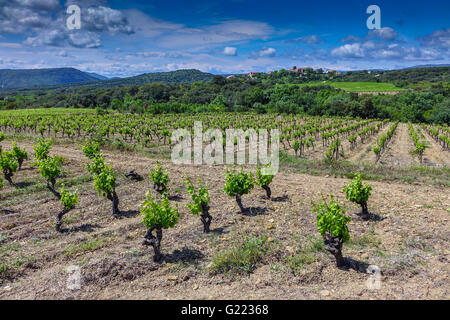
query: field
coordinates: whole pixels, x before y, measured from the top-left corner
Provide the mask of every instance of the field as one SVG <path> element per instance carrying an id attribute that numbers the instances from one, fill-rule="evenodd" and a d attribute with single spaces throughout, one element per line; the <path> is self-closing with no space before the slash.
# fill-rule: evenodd
<path id="1" fill-rule="evenodd" d="M 340 89 L 351 92 L 399 92 L 405 90 L 400 88 L 399 88 L 394 85 L 390 83 L 364 82 L 341 82 L 325 81 L 320 82 L 311 82 L 300 84 L 290 84 L 288 85 L 302 87 L 311 86 L 315 86 L 328 85 L 333 87 L 337 89 Z"/>
<path id="2" fill-rule="evenodd" d="M 5 182 L 0 197 L 0 299 L 310 299 L 449 299 L 449 279 L 450 153 L 448 149 L 449 127 L 372 120 L 276 115 L 232 114 L 166 115 L 155 116 L 111 113 L 101 115 L 88 111 L 44 110 L 0 112 L 0 130 L 6 138 L 0 143 L 4 152 L 11 150 L 13 142 L 27 151 L 29 158 L 13 176 L 14 186 Z M 170 161 L 171 133 L 175 128 L 192 128 L 195 121 L 202 121 L 205 128 L 267 128 L 280 130 L 281 170 L 271 183 L 272 199 L 266 199 L 264 190 L 257 186 L 241 199 L 247 211 L 240 212 L 235 200 L 224 193 L 226 169 L 223 165 L 175 165 Z M 163 257 L 161 262 L 153 262 L 153 248 L 141 245 L 146 231 L 139 213 L 148 191 L 156 197 L 148 173 L 159 162 L 169 173 L 170 200 L 180 211 L 179 224 L 164 231 L 161 248 Z M 311 204 L 333 193 L 352 219 L 348 225 L 351 239 L 344 244 L 343 253 L 347 260 L 346 268 L 337 268 L 333 256 L 326 251 Z M 53 139 L 50 155 L 64 157 L 63 171 L 58 177 L 56 185 L 78 190 L 79 204 L 63 218 L 62 232 L 55 231 L 55 216 L 61 209 L 61 203 L 50 193 L 33 156 L 33 146 L 40 138 Z M 119 218 L 111 216 L 111 201 L 98 195 L 86 166 L 89 162 L 80 147 L 92 139 L 100 141 L 104 158 L 116 173 L 120 212 Z M 184 182 L 188 176 L 193 182 L 200 178 L 209 188 L 212 222 L 210 234 L 203 233 L 201 219 L 189 213 L 190 198 Z M 347 200 L 342 190 L 358 172 L 362 173 L 363 179 L 373 187 L 368 203 L 370 218 L 365 220 L 359 215 L 360 207 Z M 81 268 L 81 289 L 69 290 L 67 268 L 75 265 Z M 381 271 L 381 288 L 372 291 L 366 283 L 372 279 L 367 272 L 368 265 L 377 265 Z M 144 177 L 141 181 L 131 180 L 124 175 L 133 169 Z M 255 172 L 255 166 L 245 165 L 244 170 Z"/>

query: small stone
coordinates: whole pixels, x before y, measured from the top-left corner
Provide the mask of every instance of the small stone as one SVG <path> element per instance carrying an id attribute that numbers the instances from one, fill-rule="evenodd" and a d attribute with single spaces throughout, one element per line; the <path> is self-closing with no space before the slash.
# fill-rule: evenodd
<path id="1" fill-rule="evenodd" d="M 193 287 L 193 290 L 198 290 L 199 288 L 199 287 L 196 283 Z"/>
<path id="2" fill-rule="evenodd" d="M 271 230 L 276 228 L 272 225 L 269 225 L 267 228 L 267 230 Z"/>
<path id="3" fill-rule="evenodd" d="M 179 278 L 175 275 L 171 275 L 170 277 L 169 275 L 167 279 L 170 281 L 175 281 Z"/>
<path id="4" fill-rule="evenodd" d="M 330 296 L 331 294 L 332 293 L 328 290 L 321 290 L 320 293 L 320 295 L 326 297 L 326 296 Z"/>

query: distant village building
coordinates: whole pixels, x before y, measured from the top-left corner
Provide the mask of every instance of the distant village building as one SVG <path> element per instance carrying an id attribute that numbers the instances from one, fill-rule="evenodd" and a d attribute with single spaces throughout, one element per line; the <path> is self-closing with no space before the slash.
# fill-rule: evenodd
<path id="1" fill-rule="evenodd" d="M 236 77 L 234 75 L 230 75 L 225 78 L 227 79 L 232 79 Z"/>
<path id="2" fill-rule="evenodd" d="M 262 74 L 259 72 L 251 72 L 247 75 L 251 78 L 252 78 L 259 74 Z"/>
<path id="3" fill-rule="evenodd" d="M 328 74 L 330 74 L 341 75 L 342 73 L 338 71 L 330 69 L 329 69 L 325 72 Z"/>
<path id="4" fill-rule="evenodd" d="M 313 71 L 313 68 L 309 67 L 301 68 L 297 68 L 295 65 L 293 68 L 288 71 L 299 73 L 306 73 L 306 71 Z"/>

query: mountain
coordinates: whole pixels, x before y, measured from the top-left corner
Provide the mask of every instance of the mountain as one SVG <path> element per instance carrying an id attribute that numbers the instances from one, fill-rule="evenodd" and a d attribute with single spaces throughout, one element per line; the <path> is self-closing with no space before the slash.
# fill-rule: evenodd
<path id="1" fill-rule="evenodd" d="M 185 70 L 179 70 L 170 72 L 148 73 L 132 77 L 124 78 L 113 78 L 106 80 L 99 80 L 90 75 L 77 70 L 79 72 L 89 78 L 91 80 L 81 81 L 75 81 L 63 83 L 58 83 L 50 84 L 46 82 L 36 82 L 30 85 L 3 87 L 0 86 L 0 91 L 8 91 L 23 92 L 41 90 L 53 90 L 79 88 L 110 88 L 120 86 L 141 85 L 158 82 L 168 84 L 191 83 L 196 82 L 207 81 L 214 77 L 214 74 L 206 73 L 193 69 L 187 69 Z M 0 83 L 1 85 L 1 74 L 0 76 Z"/>
<path id="2" fill-rule="evenodd" d="M 89 84 L 79 83 L 81 84 L 70 85 L 70 87 L 83 87 L 106 88 L 119 86 L 140 85 L 157 82 L 169 84 L 190 83 L 203 81 L 207 81 L 214 77 L 214 74 L 206 73 L 193 69 L 187 69 L 185 70 L 179 70 L 170 72 L 148 73 L 132 77 L 124 78 L 115 78 L 95 83 Z"/>
<path id="3" fill-rule="evenodd" d="M 99 80 L 107 80 L 110 79 L 106 77 L 98 74 L 97 73 L 93 73 L 85 72 L 87 74 Z"/>
<path id="4" fill-rule="evenodd" d="M 425 65 L 420 65 L 404 68 L 405 69 L 411 69 L 424 68 L 428 68 L 445 67 L 450 67 L 450 64 L 429 64 Z"/>
<path id="5" fill-rule="evenodd" d="M 6 69 L 0 70 L 0 89 L 8 89 L 34 86 L 57 85 L 76 83 L 98 81 L 98 78 L 73 68 L 56 68 L 54 69 L 28 69 L 18 70 Z"/>

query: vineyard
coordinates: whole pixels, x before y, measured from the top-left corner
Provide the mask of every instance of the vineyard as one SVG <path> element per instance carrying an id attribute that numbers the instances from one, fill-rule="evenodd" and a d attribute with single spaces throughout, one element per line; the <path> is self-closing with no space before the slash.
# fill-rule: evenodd
<path id="1" fill-rule="evenodd" d="M 450 152 L 449 148 L 450 130 L 449 126 L 395 122 L 387 120 L 276 114 L 220 113 L 145 115 L 78 109 L 38 109 L 0 111 L 0 298 L 59 299 L 125 298 L 258 299 L 371 299 L 435 299 L 448 297 L 448 215 L 450 208 Z M 278 130 L 280 134 L 281 171 L 275 176 L 261 175 L 262 166 L 176 165 L 171 162 L 172 132 L 180 128 L 193 132 L 195 122 L 201 122 L 204 131 L 214 127 L 225 133 L 226 129 Z M 335 169 L 342 166 L 353 170 L 342 174 L 298 171 L 298 163 Z M 78 266 L 81 271 L 81 289 L 67 289 L 67 268 Z M 390 172 L 400 175 L 404 172 L 413 172 L 420 176 L 415 180 L 389 178 Z M 386 173 L 383 179 L 367 179 L 370 169 Z M 376 266 L 380 272 L 371 275 L 369 266 Z M 376 291 L 368 282 L 381 284 Z"/>

